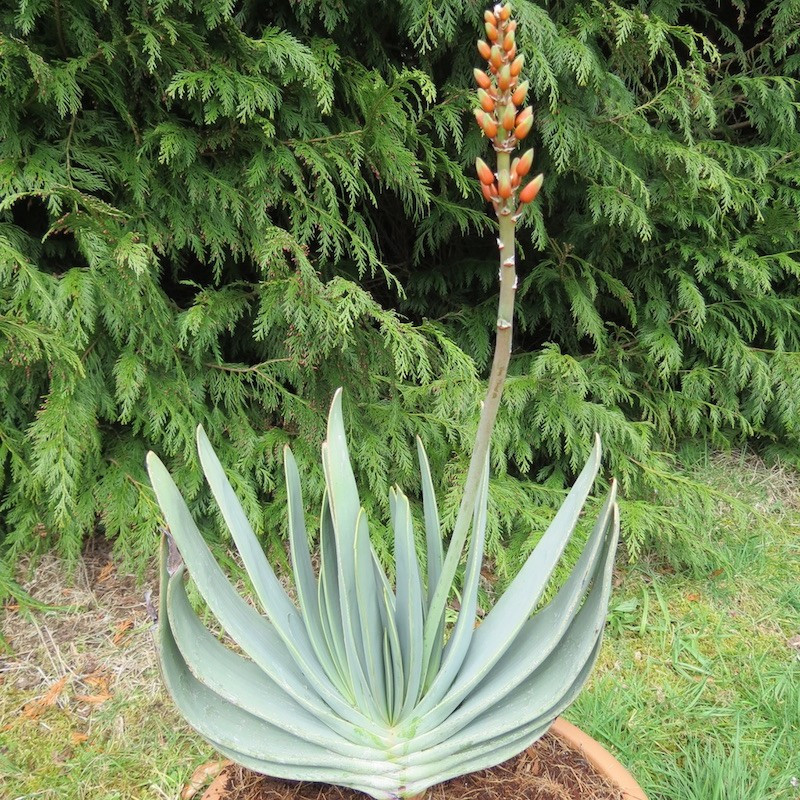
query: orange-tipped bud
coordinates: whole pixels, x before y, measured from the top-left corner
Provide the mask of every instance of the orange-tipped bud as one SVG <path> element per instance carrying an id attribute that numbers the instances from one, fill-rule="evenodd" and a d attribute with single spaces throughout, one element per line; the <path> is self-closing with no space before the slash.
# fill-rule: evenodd
<path id="1" fill-rule="evenodd" d="M 498 177 L 498 193 L 501 199 L 508 199 L 512 193 L 512 187 L 509 173 L 507 170 L 503 170 Z"/>
<path id="2" fill-rule="evenodd" d="M 529 85 L 529 81 L 525 81 L 517 87 L 512 96 L 512 101 L 517 107 L 523 104 L 526 98 Z"/>
<path id="3" fill-rule="evenodd" d="M 485 72 L 475 67 L 474 72 L 475 80 L 478 86 L 484 90 L 488 90 L 491 86 L 491 80 Z"/>
<path id="4" fill-rule="evenodd" d="M 487 201 L 493 203 L 497 198 L 497 186 L 489 186 L 481 183 L 481 190 L 484 197 Z"/>
<path id="5" fill-rule="evenodd" d="M 516 188 L 520 182 L 520 176 L 516 172 L 512 170 L 511 175 L 511 182 L 512 188 Z"/>
<path id="6" fill-rule="evenodd" d="M 494 139 L 497 135 L 498 127 L 495 120 L 487 114 L 484 114 L 482 128 L 485 134 L 490 139 Z"/>
<path id="7" fill-rule="evenodd" d="M 505 21 L 509 19 L 511 12 L 511 6 L 507 3 L 500 9 L 499 16 L 500 20 Z"/>
<path id="8" fill-rule="evenodd" d="M 515 126 L 515 109 L 513 105 L 509 104 L 505 108 L 502 115 L 501 121 L 503 128 L 507 131 L 511 131 Z"/>
<path id="9" fill-rule="evenodd" d="M 533 161 L 534 153 L 533 149 L 529 149 L 517 160 L 516 167 L 517 174 L 521 177 L 527 175 L 531 168 Z"/>
<path id="10" fill-rule="evenodd" d="M 478 40 L 477 45 L 478 50 L 480 54 L 484 59 L 488 61 L 491 55 L 491 48 L 489 44 L 483 40 Z"/>
<path id="11" fill-rule="evenodd" d="M 485 185 L 491 185 L 494 181 L 494 174 L 487 164 L 482 159 L 478 158 L 476 160 L 476 172 L 481 183 Z"/>
<path id="12" fill-rule="evenodd" d="M 489 59 L 491 63 L 496 69 L 500 68 L 503 62 L 503 55 L 501 49 L 496 45 L 491 48 L 490 53 Z"/>
<path id="13" fill-rule="evenodd" d="M 496 26 L 498 23 L 497 18 L 493 12 L 487 9 L 484 13 L 484 18 L 485 22 L 490 23 Z"/>
<path id="14" fill-rule="evenodd" d="M 520 73 L 524 64 L 524 56 L 525 55 L 521 54 L 515 58 L 510 65 L 510 69 L 512 76 L 518 76 Z"/>
<path id="15" fill-rule="evenodd" d="M 543 175 L 539 174 L 520 191 L 519 196 L 520 203 L 530 203 L 535 199 L 539 192 L 543 182 Z"/>
<path id="16" fill-rule="evenodd" d="M 503 49 L 508 52 L 514 47 L 515 43 L 515 35 L 514 31 L 509 31 L 505 36 L 503 40 Z"/>
<path id="17" fill-rule="evenodd" d="M 477 94 L 481 107 L 486 112 L 493 112 L 495 108 L 495 102 L 489 94 L 483 89 L 478 89 Z"/>
<path id="18" fill-rule="evenodd" d="M 498 41 L 499 35 L 498 30 L 496 26 L 490 22 L 486 22 L 484 27 L 488 38 L 493 43 Z"/>
<path id="19" fill-rule="evenodd" d="M 510 67 L 506 64 L 499 70 L 497 79 L 498 87 L 501 91 L 506 91 L 510 87 L 511 81 Z"/>
<path id="20" fill-rule="evenodd" d="M 522 122 L 518 123 L 514 131 L 515 137 L 519 140 L 523 139 L 531 130 L 533 123 L 533 115 L 526 117 Z"/>
<path id="21" fill-rule="evenodd" d="M 516 122 L 518 126 L 521 123 L 529 117 L 532 117 L 533 111 L 532 107 L 528 106 L 522 111 L 517 115 Z"/>
<path id="22" fill-rule="evenodd" d="M 508 23 L 507 27 L 507 31 L 509 32 L 513 32 L 517 29 L 517 24 L 516 20 L 512 20 Z"/>

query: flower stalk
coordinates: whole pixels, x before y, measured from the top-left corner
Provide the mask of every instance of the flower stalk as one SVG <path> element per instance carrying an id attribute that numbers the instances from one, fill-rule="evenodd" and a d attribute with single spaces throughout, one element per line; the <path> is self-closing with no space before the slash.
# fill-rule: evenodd
<path id="1" fill-rule="evenodd" d="M 515 34 L 517 24 L 511 17 L 511 6 L 507 3 L 484 13 L 485 28 L 489 42 L 479 40 L 477 46 L 480 55 L 487 63 L 488 72 L 476 68 L 474 72 L 479 106 L 475 112 L 477 123 L 495 149 L 497 169 L 495 173 L 480 157 L 476 161 L 476 170 L 484 198 L 491 203 L 498 218 L 499 279 L 500 283 L 495 345 L 491 370 L 460 504 L 440 578 L 435 590 L 426 624 L 424 643 L 424 662 L 427 666 L 435 647 L 434 640 L 466 539 L 484 464 L 486 460 L 507 374 L 512 349 L 514 306 L 517 285 L 515 227 L 524 205 L 535 200 L 544 178 L 540 173 L 520 190 L 521 179 L 529 172 L 533 159 L 532 148 L 511 162 L 511 154 L 533 127 L 533 111 L 531 106 L 518 110 L 527 97 L 528 81 L 519 81 L 525 57 L 517 54 Z"/>

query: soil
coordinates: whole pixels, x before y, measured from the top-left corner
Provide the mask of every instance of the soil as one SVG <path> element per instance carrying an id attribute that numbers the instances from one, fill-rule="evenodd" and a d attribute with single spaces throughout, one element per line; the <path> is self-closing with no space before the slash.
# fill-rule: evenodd
<path id="1" fill-rule="evenodd" d="M 489 769 L 459 777 L 430 788 L 424 795 L 424 800 L 623 800 L 622 794 L 597 773 L 579 752 L 568 747 L 554 736 L 546 735 L 526 751 L 504 763 Z M 224 769 L 204 794 L 202 800 L 366 800 L 365 794 L 345 788 L 316 783 L 287 781 L 263 776 L 232 763 Z"/>

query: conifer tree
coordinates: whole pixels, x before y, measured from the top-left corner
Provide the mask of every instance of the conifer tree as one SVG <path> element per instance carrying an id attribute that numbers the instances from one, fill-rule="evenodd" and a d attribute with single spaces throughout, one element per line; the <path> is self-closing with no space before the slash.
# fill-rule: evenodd
<path id="1" fill-rule="evenodd" d="M 149 447 L 166 455 L 182 486 L 194 487 L 195 512 L 212 514 L 190 446 L 196 420 L 209 429 L 258 531 L 281 549 L 280 447 L 290 439 L 299 459 L 313 465 L 329 398 L 340 383 L 350 396 L 353 457 L 373 504 L 386 505 L 389 482 L 414 487 L 413 433 L 424 437 L 436 472 L 457 487 L 475 422 L 493 326 L 494 253 L 484 245 L 487 222 L 472 165 L 487 145 L 471 123 L 471 78 L 483 4 L 456 2 L 307 0 L 233 5 L 219 0 L 121 2 L 15 0 L 0 10 L 0 447 L 3 545 L 7 553 L 53 546 L 74 557 L 87 533 L 99 527 L 129 559 L 152 555 L 158 512 L 144 483 L 143 458 Z M 798 0 L 774 0 L 758 10 L 736 2 L 715 6 L 672 0 L 626 4 L 600 0 L 568 0 L 547 5 L 517 0 L 520 44 L 527 54 L 537 161 L 548 175 L 544 196 L 521 220 L 520 324 L 495 442 L 489 550 L 504 578 L 529 550 L 595 429 L 601 433 L 626 495 L 623 534 L 632 555 L 644 544 L 700 560 L 693 531 L 712 495 L 675 474 L 669 452 L 688 438 L 723 446 L 752 437 L 796 460 L 800 435 L 800 301 L 798 297 Z"/>

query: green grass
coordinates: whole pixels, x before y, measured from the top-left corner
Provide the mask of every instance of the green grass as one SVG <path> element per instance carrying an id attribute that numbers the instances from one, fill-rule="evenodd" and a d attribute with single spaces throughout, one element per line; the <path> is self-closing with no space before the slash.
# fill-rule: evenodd
<path id="1" fill-rule="evenodd" d="M 78 722 L 70 704 L 65 707 L 54 706 L 35 720 L 22 720 L 6 731 L 0 763 L 0 798 L 15 800 L 26 798 L 81 800 L 126 800 L 130 798 L 177 798 L 192 766 L 213 757 L 211 749 L 188 730 L 163 696 L 153 698 L 134 692 L 129 697 L 113 699 L 91 714 L 91 722 L 85 726 Z M 26 699 L 18 693 L 5 693 L 0 711 L 17 706 Z M 72 737 L 76 731 L 89 736 L 84 742 L 76 743 Z"/>
<path id="2" fill-rule="evenodd" d="M 717 457 L 694 474 L 757 509 L 749 523 L 720 504 L 717 526 L 697 533 L 698 546 L 715 554 L 707 572 L 676 570 L 655 557 L 619 567 L 603 653 L 591 683 L 566 716 L 607 745 L 633 772 L 653 800 L 798 800 L 800 771 L 800 651 L 789 644 L 800 631 L 800 550 L 800 476 L 763 466 L 758 460 Z M 125 607 L 142 598 L 139 588 L 114 597 L 107 603 L 92 590 L 63 600 L 51 581 L 40 581 L 51 593 L 31 592 L 46 604 L 74 604 L 78 614 L 37 610 L 8 614 L 2 629 L 11 646 L 25 641 L 25 652 L 5 654 L 0 696 L 0 796 L 3 800 L 81 798 L 96 800 L 176 798 L 194 768 L 215 756 L 212 749 L 186 728 L 161 690 L 147 622 Z M 95 661 L 112 675 L 109 701 L 93 706 L 78 699 L 92 691 L 83 680 Z M 36 718 L 26 717 L 21 709 L 45 695 L 48 686 L 64 673 L 70 678 L 63 694 Z M 134 614 L 135 628 L 117 645 L 112 640 L 118 622 Z M 98 623 L 98 609 L 113 606 Z"/>
<path id="3" fill-rule="evenodd" d="M 715 529 L 697 532 L 699 546 L 711 546 L 717 555 L 717 566 L 704 575 L 684 575 L 657 561 L 642 562 L 620 572 L 608 623 L 606 645 L 591 684 L 566 715 L 615 751 L 654 800 L 788 800 L 800 797 L 800 790 L 793 785 L 800 777 L 800 660 L 788 641 L 800 632 L 797 571 L 800 566 L 800 490 L 793 476 L 747 461 L 719 457 L 700 473 L 702 478 L 754 507 L 758 512 L 747 526 L 733 525 L 725 507 L 721 507 Z"/>

